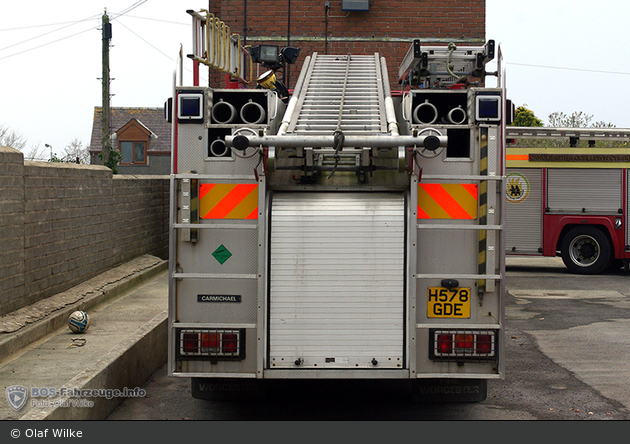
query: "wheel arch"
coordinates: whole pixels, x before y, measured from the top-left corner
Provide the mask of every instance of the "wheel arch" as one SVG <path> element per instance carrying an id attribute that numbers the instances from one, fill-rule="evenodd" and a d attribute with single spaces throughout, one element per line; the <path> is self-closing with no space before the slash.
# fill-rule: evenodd
<path id="1" fill-rule="evenodd" d="M 614 236 L 614 227 L 606 218 L 605 220 L 594 223 L 588 223 L 568 222 L 562 225 L 555 240 L 555 249 L 557 257 L 561 255 L 561 249 L 564 238 L 571 230 L 577 227 L 591 227 L 600 231 L 607 237 L 613 250 L 613 256 L 617 257 L 618 251 L 617 252 L 618 246 Z"/>

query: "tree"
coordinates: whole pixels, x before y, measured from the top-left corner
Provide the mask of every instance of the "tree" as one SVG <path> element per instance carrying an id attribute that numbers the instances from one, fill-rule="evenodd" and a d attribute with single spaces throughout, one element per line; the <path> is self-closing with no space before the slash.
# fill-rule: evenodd
<path id="1" fill-rule="evenodd" d="M 85 164 L 90 164 L 90 156 L 88 148 L 76 137 L 65 147 L 65 154 L 63 158 L 64 162 L 69 162 Z"/>
<path id="2" fill-rule="evenodd" d="M 575 110 L 572 114 L 568 115 L 563 112 L 558 111 L 549 115 L 549 127 L 564 128 L 615 128 L 614 124 L 601 121 L 592 123 L 594 115 Z M 627 142 L 611 141 L 597 141 L 595 146 L 606 147 L 623 147 L 627 146 Z M 560 147 L 566 147 L 570 146 L 569 140 L 549 140 L 547 146 Z M 579 140 L 576 147 L 586 147 L 590 146 L 587 140 Z"/>
<path id="3" fill-rule="evenodd" d="M 513 122 L 510 126 L 523 127 L 542 127 L 543 124 L 542 120 L 535 116 L 534 112 L 527 108 L 527 103 L 516 108 Z M 527 147 L 540 146 L 541 141 L 530 139 L 517 139 L 511 142 L 520 147 Z"/>
<path id="4" fill-rule="evenodd" d="M 0 125 L 0 146 L 7 146 L 24 152 L 24 160 L 42 160 L 46 159 L 43 149 L 38 145 L 33 145 L 26 151 L 27 138 L 22 134 L 3 125 Z"/>
<path id="5" fill-rule="evenodd" d="M 51 149 L 50 157 L 47 155 L 44 148 L 39 145 L 33 145 L 26 151 L 27 138 L 18 132 L 10 129 L 4 125 L 0 125 L 0 146 L 7 146 L 24 152 L 24 160 L 39 161 L 44 160 L 54 162 L 58 162 L 90 164 L 90 156 L 88 148 L 76 137 L 65 147 L 64 154 L 60 157 L 52 153 L 52 147 L 49 145 L 44 146 Z"/>
<path id="6" fill-rule="evenodd" d="M 69 163 L 85 164 L 89 164 L 90 158 L 89 150 L 85 147 L 79 139 L 75 137 L 64 149 L 64 153 L 60 158 L 55 154 L 51 157 L 50 162 Z"/>
<path id="7" fill-rule="evenodd" d="M 27 140 L 23 135 L 3 125 L 0 125 L 0 146 L 5 146 L 13 148 L 18 150 L 22 150 L 25 147 Z"/>
<path id="8" fill-rule="evenodd" d="M 575 111 L 570 115 L 568 115 L 563 112 L 556 111 L 549 115 L 549 127 L 560 128 L 579 128 L 596 127 L 590 124 L 593 118 L 593 115 L 584 113 L 581 111 Z"/>
<path id="9" fill-rule="evenodd" d="M 32 145 L 29 150 L 24 152 L 24 160 L 37 161 L 48 160 L 45 150 L 45 148 L 43 148 L 39 145 Z"/>
<path id="10" fill-rule="evenodd" d="M 103 160 L 104 156 L 102 151 L 97 154 L 99 158 L 103 164 L 112 170 L 113 174 L 118 174 L 117 166 L 119 162 L 122 158 L 122 154 L 117 149 L 110 149 L 109 153 L 106 161 Z"/>
<path id="11" fill-rule="evenodd" d="M 524 104 L 516 108 L 514 120 L 511 126 L 526 127 L 542 127 L 543 123 L 531 110 L 526 107 L 528 105 Z"/>
<path id="12" fill-rule="evenodd" d="M 552 112 L 548 117 L 548 124 L 544 126 L 542 121 L 535 116 L 533 112 L 526 107 L 526 105 L 522 105 L 515 110 L 515 118 L 512 126 L 525 127 L 541 127 L 543 126 L 557 128 L 615 128 L 615 125 L 603 121 L 593 122 L 594 115 L 575 110 L 572 114 L 567 114 L 561 111 Z M 571 142 L 567 139 L 516 139 L 515 145 L 521 147 L 569 147 Z M 623 147 L 627 146 L 627 142 L 611 141 L 597 141 L 595 146 L 606 147 Z M 591 146 L 587 140 L 579 140 L 577 147 L 587 147 Z"/>

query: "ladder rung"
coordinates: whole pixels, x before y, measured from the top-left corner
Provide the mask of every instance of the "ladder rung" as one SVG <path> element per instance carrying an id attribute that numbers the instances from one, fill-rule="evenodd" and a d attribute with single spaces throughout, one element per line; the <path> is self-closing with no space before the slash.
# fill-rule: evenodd
<path id="1" fill-rule="evenodd" d="M 499 225 L 455 225 L 433 224 L 418 224 L 415 226 L 419 229 L 433 229 L 456 230 L 478 230 L 499 231 L 503 230 L 503 227 Z"/>
<path id="2" fill-rule="evenodd" d="M 208 273 L 173 273 L 172 277 L 176 279 L 257 279 L 259 275 L 255 274 L 230 274 Z"/>
<path id="3" fill-rule="evenodd" d="M 477 280 L 481 279 L 490 280 L 500 280 L 504 278 L 500 275 L 480 274 L 415 274 L 414 277 L 418 279 L 472 279 Z"/>

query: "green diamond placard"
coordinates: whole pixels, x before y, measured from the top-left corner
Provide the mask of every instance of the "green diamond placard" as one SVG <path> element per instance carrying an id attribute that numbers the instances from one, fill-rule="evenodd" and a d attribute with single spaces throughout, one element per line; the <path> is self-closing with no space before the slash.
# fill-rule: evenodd
<path id="1" fill-rule="evenodd" d="M 225 263 L 232 255 L 232 254 L 222 243 L 212 254 L 212 255 L 221 265 Z"/>

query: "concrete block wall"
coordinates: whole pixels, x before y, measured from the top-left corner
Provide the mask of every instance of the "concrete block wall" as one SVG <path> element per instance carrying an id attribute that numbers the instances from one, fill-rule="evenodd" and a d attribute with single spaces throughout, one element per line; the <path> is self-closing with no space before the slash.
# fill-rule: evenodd
<path id="1" fill-rule="evenodd" d="M 145 254 L 151 254 L 168 260 L 168 228 L 169 206 L 169 176 L 161 176 L 139 175 L 135 176 L 123 175 L 114 175 L 112 183 L 112 193 L 114 197 L 112 204 L 114 215 L 114 238 L 121 241 L 116 243 L 113 251 L 116 256 L 122 256 L 126 258 L 133 258 Z"/>
<path id="2" fill-rule="evenodd" d="M 21 299 L 24 294 L 24 273 L 25 269 L 24 244 L 25 238 L 24 233 L 24 162 L 22 152 L 10 148 L 0 147 L 0 312 L 5 311 L 5 306 L 10 306 L 16 301 Z"/>
<path id="3" fill-rule="evenodd" d="M 0 148 L 0 228 L 2 232 L 0 250 L 0 316 L 65 290 L 122 263 L 144 254 L 149 254 L 168 259 L 168 233 L 169 181 L 167 176 L 113 176 L 111 170 L 103 166 L 24 161 L 22 153 L 10 148 Z"/>

